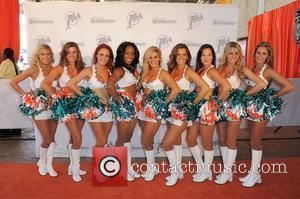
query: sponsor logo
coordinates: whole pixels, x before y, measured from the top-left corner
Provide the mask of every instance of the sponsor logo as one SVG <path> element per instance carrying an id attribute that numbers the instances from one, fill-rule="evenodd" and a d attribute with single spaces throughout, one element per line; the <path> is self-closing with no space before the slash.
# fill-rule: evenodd
<path id="1" fill-rule="evenodd" d="M 152 19 L 152 23 L 155 24 L 176 24 L 177 22 L 177 20 L 170 20 L 168 19 L 155 17 L 155 18 Z"/>
<path id="2" fill-rule="evenodd" d="M 172 38 L 170 36 L 164 35 L 160 35 L 159 37 L 158 35 L 157 41 L 157 45 L 160 49 L 167 48 L 170 44 L 172 42 Z"/>
<path id="3" fill-rule="evenodd" d="M 191 30 L 200 24 L 204 18 L 203 19 L 203 14 L 201 13 L 194 12 L 190 14 L 188 18 L 188 29 L 186 30 L 190 31 Z"/>
<path id="4" fill-rule="evenodd" d="M 229 38 L 225 36 L 220 36 L 217 40 L 216 42 L 217 52 L 218 53 L 222 51 L 227 43 L 230 42 L 230 38 Z"/>
<path id="5" fill-rule="evenodd" d="M 127 30 L 132 28 L 134 26 L 138 24 L 139 24 L 140 20 L 143 18 L 141 13 L 136 11 L 130 11 L 127 15 L 127 19 L 128 25 Z"/>
<path id="6" fill-rule="evenodd" d="M 73 26 L 78 23 L 78 21 L 81 17 L 79 13 L 80 12 L 70 11 L 65 15 L 66 26 L 67 25 L 66 29 L 64 30 L 67 30 L 71 28 L 71 26 Z"/>
<path id="7" fill-rule="evenodd" d="M 40 35 L 36 37 L 35 40 L 36 45 L 45 44 L 49 44 L 51 41 L 49 37 L 50 36 L 44 35 Z"/>
<path id="8" fill-rule="evenodd" d="M 96 39 L 96 43 L 97 45 L 104 44 L 102 43 L 108 44 L 112 41 L 110 36 L 105 34 L 103 34 L 99 35 Z"/>
<path id="9" fill-rule="evenodd" d="M 54 23 L 54 20 L 45 19 L 35 18 L 29 18 L 28 21 L 29 24 L 50 24 Z"/>
<path id="10" fill-rule="evenodd" d="M 213 21 L 213 25 L 236 25 L 236 22 L 234 21 L 227 21 L 223 19 L 214 19 Z"/>
<path id="11" fill-rule="evenodd" d="M 100 17 L 91 17 L 90 20 L 92 24 L 95 23 L 115 23 L 116 21 L 116 19 L 107 19 Z"/>

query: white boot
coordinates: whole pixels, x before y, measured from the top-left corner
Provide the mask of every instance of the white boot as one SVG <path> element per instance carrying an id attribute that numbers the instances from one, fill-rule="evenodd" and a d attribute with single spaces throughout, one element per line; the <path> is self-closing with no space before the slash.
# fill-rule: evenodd
<path id="1" fill-rule="evenodd" d="M 214 153 L 213 149 L 212 151 L 208 151 L 204 150 L 204 164 L 203 169 L 202 167 L 200 174 L 193 178 L 194 183 L 195 182 L 203 182 L 208 179 L 208 180 L 212 180 L 212 177 L 211 166 L 213 159 Z"/>
<path id="2" fill-rule="evenodd" d="M 131 144 L 130 142 L 126 142 L 125 144 L 124 142 L 124 146 L 128 148 L 127 157 L 127 170 L 128 168 L 127 179 L 128 181 L 132 181 L 136 178 L 140 178 L 140 174 L 139 174 L 133 170 L 131 163 Z"/>
<path id="3" fill-rule="evenodd" d="M 194 175 L 193 173 L 193 178 L 197 176 L 200 172 L 201 168 L 202 167 L 204 162 L 203 163 L 202 154 L 199 146 L 198 144 L 192 147 L 189 147 L 189 149 L 197 165 L 197 171 L 196 171 Z"/>
<path id="4" fill-rule="evenodd" d="M 47 153 L 47 157 L 46 164 L 47 171 L 51 177 L 55 177 L 59 175 L 57 173 L 54 169 L 52 164 L 53 160 L 53 156 L 54 152 L 55 144 L 53 141 L 49 146 Z"/>
<path id="5" fill-rule="evenodd" d="M 225 164 L 224 165 L 224 169 L 223 171 L 215 181 L 216 184 L 225 184 L 227 181 L 232 182 L 233 178 L 232 175 L 233 177 L 232 171 L 232 167 L 235 161 L 237 153 L 237 150 L 235 149 L 227 149 L 228 153 L 227 159 Z"/>
<path id="6" fill-rule="evenodd" d="M 227 162 L 226 163 L 227 159 L 228 150 L 227 146 L 223 147 L 224 146 L 220 146 L 220 150 L 223 162 L 224 167 L 225 166 Z M 222 176 L 222 173 L 221 173 L 216 176 L 217 179 Z"/>
<path id="7" fill-rule="evenodd" d="M 251 168 L 249 174 L 244 179 L 240 179 L 240 181 L 243 180 L 245 181 L 241 184 L 245 187 L 251 187 L 255 186 L 256 183 L 260 184 L 261 183 L 262 183 L 261 175 L 259 174 L 259 170 L 262 157 L 262 150 L 256 150 L 252 149 L 252 155 Z"/>
<path id="8" fill-rule="evenodd" d="M 146 173 L 141 176 L 143 176 L 145 181 L 152 181 L 157 173 L 157 169 L 155 165 L 155 161 L 154 150 L 147 151 L 145 150 L 146 157 L 147 161 L 147 171 Z"/>
<path id="9" fill-rule="evenodd" d="M 68 175 L 72 175 L 72 163 L 73 165 L 72 161 L 73 163 L 72 158 L 72 153 L 71 152 L 72 148 L 72 144 L 68 144 L 68 151 L 70 159 L 70 161 L 68 169 Z M 85 175 L 88 173 L 84 170 L 80 170 L 79 168 L 79 174 L 81 175 Z"/>
<path id="10" fill-rule="evenodd" d="M 80 173 L 79 175 L 80 161 L 80 149 L 71 149 L 72 159 L 73 162 L 72 167 L 72 175 L 73 181 L 78 182 L 82 181 L 81 180 Z"/>
<path id="11" fill-rule="evenodd" d="M 179 179 L 183 179 L 184 177 L 181 167 L 182 159 L 182 145 L 174 145 L 174 149 L 176 157 L 177 166 L 179 167 L 178 173 L 178 177 Z"/>
<path id="12" fill-rule="evenodd" d="M 48 148 L 42 148 L 40 145 L 39 152 L 39 156 L 40 158 L 37 164 L 38 168 L 39 174 L 43 176 L 47 174 L 46 164 L 46 160 Z"/>
<path id="13" fill-rule="evenodd" d="M 169 176 L 168 177 L 166 184 L 168 186 L 172 186 L 176 184 L 178 179 L 178 175 L 179 169 L 177 163 L 176 156 L 174 150 L 170 150 L 165 152 L 169 161 L 171 169 L 172 167 L 173 169 L 171 171 L 171 175 Z"/>

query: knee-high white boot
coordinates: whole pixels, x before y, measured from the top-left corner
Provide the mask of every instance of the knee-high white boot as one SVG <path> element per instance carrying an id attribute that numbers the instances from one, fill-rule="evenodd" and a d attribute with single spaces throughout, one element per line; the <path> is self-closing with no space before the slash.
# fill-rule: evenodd
<path id="1" fill-rule="evenodd" d="M 228 149 L 227 146 L 223 147 L 224 146 L 220 146 L 220 150 L 223 162 L 224 168 L 227 160 L 228 153 Z M 222 173 L 221 173 L 216 176 L 217 179 L 222 176 Z"/>
<path id="2" fill-rule="evenodd" d="M 71 149 L 72 159 L 73 162 L 72 167 L 72 177 L 73 181 L 78 182 L 82 181 L 81 180 L 80 173 L 79 175 L 80 161 L 80 149 Z"/>
<path id="3" fill-rule="evenodd" d="M 146 157 L 147 161 L 147 171 L 143 176 L 145 181 L 152 181 L 154 178 L 157 172 L 157 169 L 155 165 L 155 161 L 154 150 L 150 150 L 150 151 L 145 150 Z"/>
<path id="4" fill-rule="evenodd" d="M 183 179 L 184 176 L 181 168 L 182 158 L 182 145 L 174 145 L 174 149 L 176 157 L 177 166 L 179 167 L 178 172 L 178 177 L 179 179 Z"/>
<path id="5" fill-rule="evenodd" d="M 204 150 L 204 165 L 202 170 L 201 168 L 201 172 L 194 178 L 193 179 L 194 182 L 203 182 L 208 179 L 208 180 L 212 180 L 212 178 L 211 165 L 213 161 L 214 151 L 208 151 Z"/>
<path id="6" fill-rule="evenodd" d="M 140 178 L 140 174 L 139 174 L 133 170 L 131 163 L 131 144 L 130 142 L 126 142 L 125 144 L 124 142 L 124 146 L 128 148 L 127 159 L 127 168 L 128 166 L 127 170 L 128 168 L 127 179 L 128 181 L 132 181 L 136 178 Z"/>
<path id="7" fill-rule="evenodd" d="M 40 159 L 39 160 L 37 163 L 39 174 L 43 176 L 47 174 L 46 163 L 47 154 L 48 148 L 42 148 L 40 145 L 39 151 L 39 155 Z"/>
<path id="8" fill-rule="evenodd" d="M 47 153 L 46 167 L 47 171 L 51 177 L 55 177 L 59 175 L 57 173 L 54 169 L 52 164 L 53 160 L 54 151 L 55 147 L 55 143 L 53 141 L 49 146 Z"/>
<path id="9" fill-rule="evenodd" d="M 237 150 L 235 149 L 226 149 L 228 150 L 228 154 L 226 162 L 224 165 L 224 169 L 222 173 L 220 175 L 215 182 L 217 184 L 225 184 L 227 181 L 232 182 L 232 175 L 233 177 L 232 171 L 232 167 L 235 161 L 237 153 Z"/>
<path id="10" fill-rule="evenodd" d="M 172 186 L 176 184 L 177 183 L 179 170 L 177 163 L 176 155 L 174 150 L 170 150 L 165 152 L 169 161 L 171 169 L 171 175 L 169 176 L 168 177 L 166 184 L 168 186 Z"/>
<path id="11" fill-rule="evenodd" d="M 68 144 L 68 150 L 70 161 L 68 169 L 68 175 L 72 175 L 72 167 L 73 163 L 71 149 L 72 151 L 72 144 Z M 81 175 L 85 175 L 88 173 L 84 170 L 80 170 L 79 168 L 79 174 Z"/>
<path id="12" fill-rule="evenodd" d="M 193 178 L 197 176 L 200 172 L 201 168 L 202 167 L 204 162 L 203 163 L 202 154 L 199 146 L 198 144 L 192 147 L 189 147 L 189 149 L 197 165 L 197 170 L 195 174 L 194 173 Z"/>
<path id="13" fill-rule="evenodd" d="M 246 187 L 251 187 L 255 186 L 256 183 L 260 184 L 261 182 L 262 184 L 261 174 L 260 176 L 259 170 L 262 157 L 262 150 L 256 150 L 252 149 L 252 155 L 251 168 L 249 174 L 244 178 L 243 178 L 239 180 L 244 182 L 241 184 Z"/>

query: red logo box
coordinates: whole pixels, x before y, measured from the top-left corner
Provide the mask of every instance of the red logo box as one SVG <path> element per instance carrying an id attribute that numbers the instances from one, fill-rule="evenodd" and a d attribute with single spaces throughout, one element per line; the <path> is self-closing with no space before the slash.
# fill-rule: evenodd
<path id="1" fill-rule="evenodd" d="M 127 147 L 93 147 L 92 170 L 92 182 L 94 186 L 127 186 L 128 182 L 127 181 Z"/>

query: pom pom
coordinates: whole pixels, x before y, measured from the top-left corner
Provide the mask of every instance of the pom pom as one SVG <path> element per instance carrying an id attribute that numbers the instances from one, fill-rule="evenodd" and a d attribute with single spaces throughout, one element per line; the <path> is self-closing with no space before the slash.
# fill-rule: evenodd
<path id="1" fill-rule="evenodd" d="M 168 107 L 168 105 L 166 102 L 166 100 L 169 94 L 169 91 L 165 89 L 160 89 L 162 90 L 155 90 L 151 91 L 149 95 L 147 96 L 144 104 L 142 109 L 144 112 L 146 117 L 153 119 L 160 120 L 168 118 L 170 115 Z"/>
<path id="2" fill-rule="evenodd" d="M 45 111 L 48 105 L 48 96 L 46 92 L 44 90 L 40 89 L 37 89 L 31 93 L 28 93 L 21 97 L 21 101 L 19 106 L 20 110 L 24 115 L 29 116 L 33 116 Z"/>
<path id="3" fill-rule="evenodd" d="M 76 104 L 74 111 L 80 118 L 88 120 L 92 120 L 97 118 L 101 116 L 105 111 L 106 110 L 105 106 L 102 102 L 101 98 L 94 93 L 90 88 L 87 88 L 81 87 L 81 92 L 84 94 L 81 96 L 77 97 Z"/>

